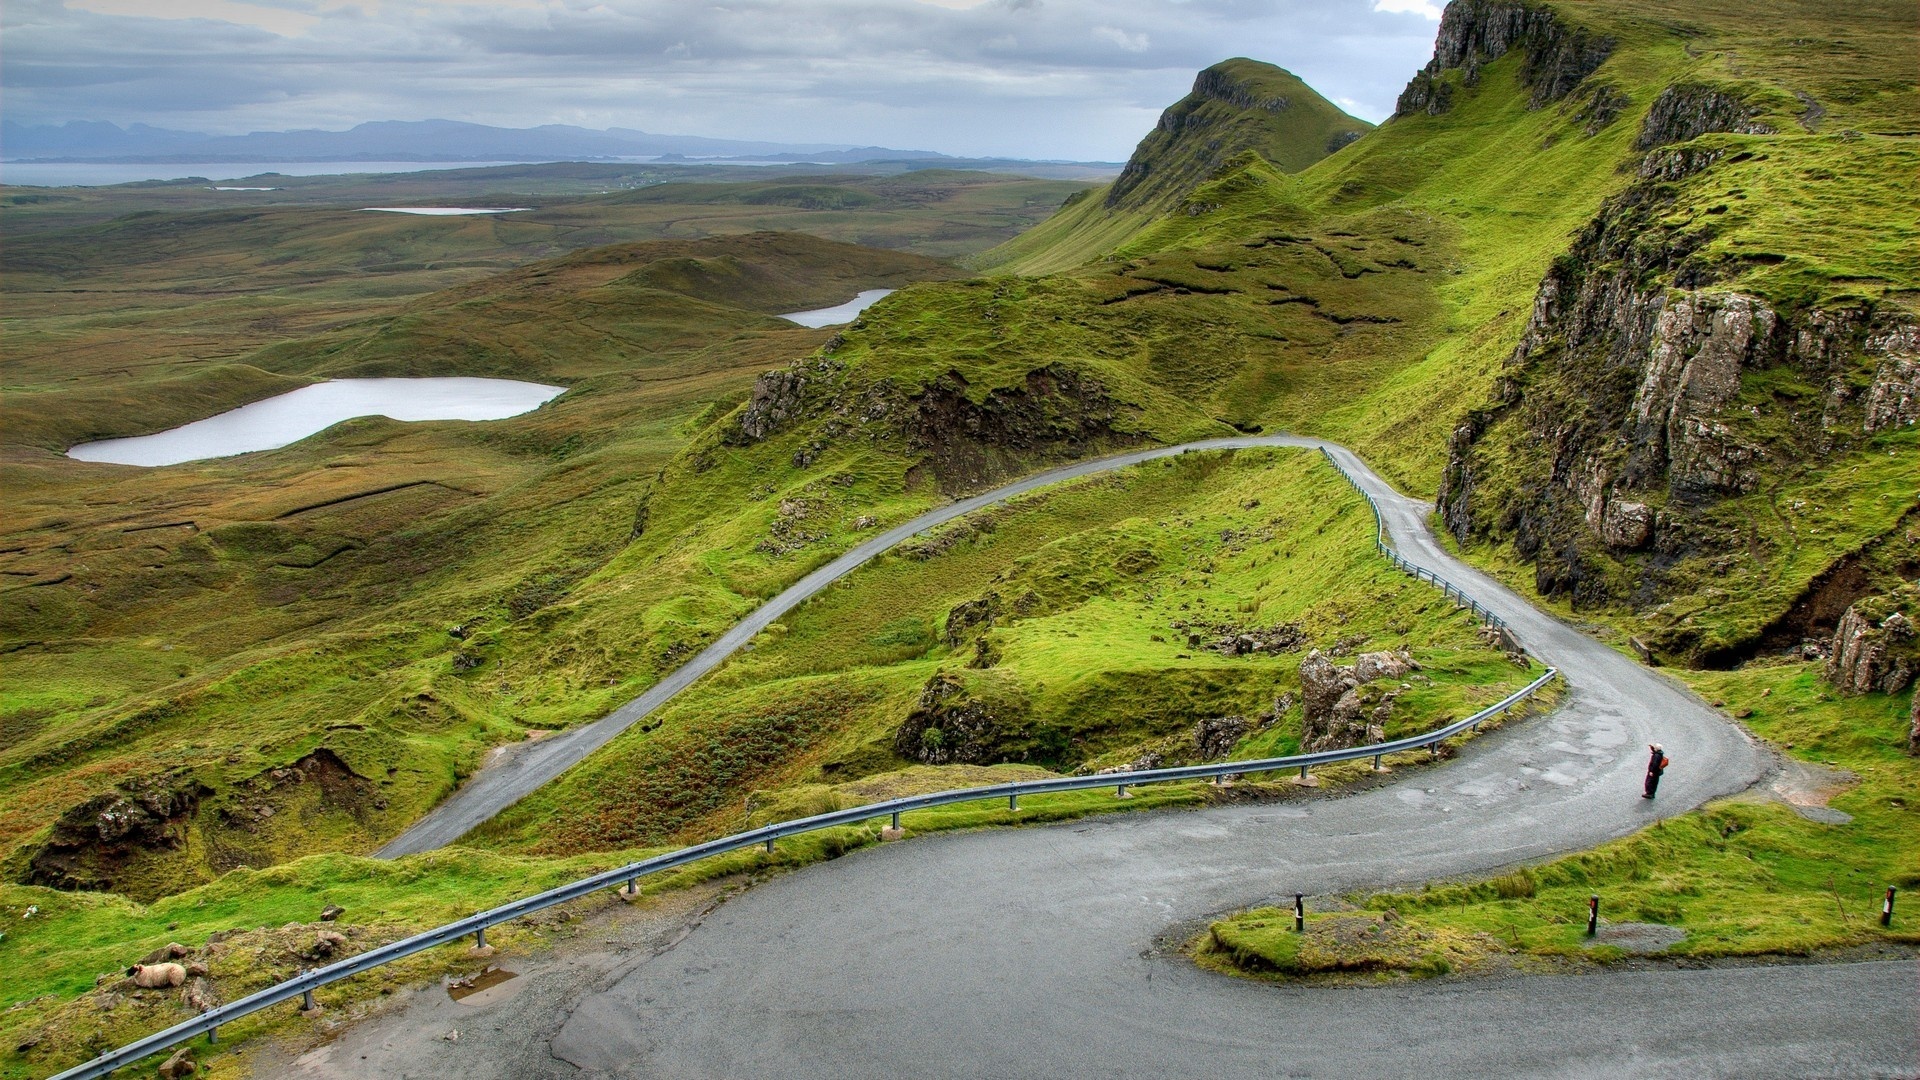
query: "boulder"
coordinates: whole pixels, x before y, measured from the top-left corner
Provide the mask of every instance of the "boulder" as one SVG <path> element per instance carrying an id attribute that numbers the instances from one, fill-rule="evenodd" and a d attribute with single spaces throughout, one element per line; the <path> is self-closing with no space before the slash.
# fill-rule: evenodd
<path id="1" fill-rule="evenodd" d="M 1655 513 L 1646 503 L 1616 499 L 1606 503 L 1597 533 L 1604 542 L 1614 548 L 1632 550 L 1644 547 L 1652 537 Z"/>
<path id="2" fill-rule="evenodd" d="M 1384 678 L 1400 679 L 1418 668 L 1407 651 L 1402 650 L 1398 652 L 1385 651 L 1362 653 L 1355 658 L 1354 676 L 1356 683 L 1365 683 Z"/>
<path id="3" fill-rule="evenodd" d="M 1888 355 L 1879 366 L 1866 398 L 1864 429 L 1870 433 L 1914 425 L 1920 418 L 1920 355 Z"/>
<path id="4" fill-rule="evenodd" d="M 1380 679 L 1400 679 L 1416 667 L 1408 653 L 1379 652 L 1359 654 L 1353 667 L 1335 665 L 1316 649 L 1302 662 L 1300 673 L 1303 701 L 1301 748 L 1307 752 L 1348 747 L 1382 739 L 1395 694 L 1382 692 L 1368 685 Z"/>
<path id="5" fill-rule="evenodd" d="M 1332 715 L 1335 706 L 1342 696 L 1356 685 L 1352 669 L 1336 665 L 1316 648 L 1300 663 L 1299 674 L 1305 715 L 1309 726 Z"/>
<path id="6" fill-rule="evenodd" d="M 1841 617 L 1828 651 L 1824 677 L 1842 694 L 1899 693 L 1912 683 L 1920 664 L 1913 619 L 1903 611 L 1920 605 L 1920 584 L 1909 584 L 1889 595 L 1864 598 L 1853 603 Z"/>
<path id="7" fill-rule="evenodd" d="M 1916 693 L 1911 703 L 1909 720 L 1910 728 L 1908 739 L 1907 752 L 1911 755 L 1920 756 L 1920 693 Z"/>
<path id="8" fill-rule="evenodd" d="M 1191 730 L 1195 749 L 1204 761 L 1224 757 L 1247 732 L 1249 725 L 1243 716 L 1226 716 L 1198 721 Z"/>
<path id="9" fill-rule="evenodd" d="M 158 1069 L 158 1076 L 163 1080 L 177 1080 L 192 1075 L 198 1068 L 192 1057 L 192 1050 L 184 1046 L 174 1052 Z"/>

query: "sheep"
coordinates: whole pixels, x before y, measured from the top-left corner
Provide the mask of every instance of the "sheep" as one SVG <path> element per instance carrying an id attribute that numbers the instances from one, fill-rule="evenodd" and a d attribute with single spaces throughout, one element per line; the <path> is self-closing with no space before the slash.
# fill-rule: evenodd
<path id="1" fill-rule="evenodd" d="M 126 971 L 138 988 L 151 988 L 178 987 L 184 984 L 187 974 L 183 965 L 176 963 L 160 963 L 158 964 L 135 964 Z"/>

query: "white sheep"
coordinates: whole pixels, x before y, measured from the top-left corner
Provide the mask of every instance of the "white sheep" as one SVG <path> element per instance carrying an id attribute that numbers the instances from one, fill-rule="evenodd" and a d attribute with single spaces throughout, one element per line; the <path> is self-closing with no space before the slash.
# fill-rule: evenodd
<path id="1" fill-rule="evenodd" d="M 156 964 L 135 964 L 126 971 L 138 988 L 151 988 L 178 987 L 184 984 L 186 977 L 186 971 L 182 964 L 175 963 L 160 963 Z"/>

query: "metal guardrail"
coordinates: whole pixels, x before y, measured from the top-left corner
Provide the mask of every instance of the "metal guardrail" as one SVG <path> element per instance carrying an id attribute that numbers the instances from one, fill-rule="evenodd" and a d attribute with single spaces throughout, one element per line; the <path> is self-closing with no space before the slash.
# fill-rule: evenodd
<path id="1" fill-rule="evenodd" d="M 1458 586 L 1427 569 L 1409 561 L 1386 543 L 1383 517 L 1376 501 L 1323 445 L 1321 452 L 1332 467 L 1341 474 L 1368 503 L 1376 519 L 1376 549 L 1397 567 L 1421 580 L 1427 581 L 1442 588 L 1447 595 L 1469 610 L 1486 625 L 1506 633 L 1508 624 L 1500 616 L 1481 605 Z"/>
<path id="2" fill-rule="evenodd" d="M 55 1076 L 52 1080 L 92 1080 L 205 1033 L 211 1042 L 219 1027 L 258 1011 L 296 999 L 308 1004 L 315 989 L 470 935 L 484 946 L 486 929 L 616 886 L 635 891 L 639 878 L 675 869 L 721 854 L 762 846 L 771 853 L 777 840 L 823 829 L 859 825 L 887 816 L 896 829 L 903 813 L 959 803 L 1005 798 L 1014 811 L 1021 796 L 1114 787 L 1118 796 L 1140 784 L 1213 778 L 1297 769 L 1304 779 L 1313 767 L 1372 757 L 1375 770 L 1386 755 L 1428 747 L 1437 758 L 1440 743 L 1505 712 L 1535 694 L 1559 674 L 1552 668 L 1496 704 L 1433 731 L 1377 744 L 1282 757 L 1018 782 L 905 797 L 764 826 L 648 858 L 511 902 L 304 973 L 104 1054 Z M 1366 497 L 1377 518 L 1376 546 L 1402 568 L 1439 585 L 1492 625 L 1503 628 L 1505 624 L 1443 579 L 1407 562 L 1386 545 L 1378 505 L 1328 453 L 1328 460 Z"/>
<path id="3" fill-rule="evenodd" d="M 709 857 L 760 846 L 771 852 L 777 840 L 822 829 L 863 824 L 887 816 L 897 828 L 903 813 L 959 803 L 1007 798 L 1010 809 L 1017 809 L 1020 796 L 1113 787 L 1120 793 L 1142 784 L 1298 769 L 1304 778 L 1312 767 L 1372 757 L 1376 769 L 1385 755 L 1424 748 L 1437 749 L 1438 744 L 1503 713 L 1533 695 L 1559 674 L 1551 669 L 1496 704 L 1434 731 L 1378 744 L 1290 756 L 1150 770 L 1052 778 L 910 796 L 768 825 L 639 861 L 509 903 L 305 973 L 127 1045 L 60 1074 L 53 1080 L 81 1080 L 105 1076 L 118 1068 L 202 1034 L 212 1036 L 220 1026 L 260 1010 L 305 996 L 317 988 L 473 934 L 480 945 L 488 928 L 613 887 L 633 888 L 638 878 L 686 866 Z"/>

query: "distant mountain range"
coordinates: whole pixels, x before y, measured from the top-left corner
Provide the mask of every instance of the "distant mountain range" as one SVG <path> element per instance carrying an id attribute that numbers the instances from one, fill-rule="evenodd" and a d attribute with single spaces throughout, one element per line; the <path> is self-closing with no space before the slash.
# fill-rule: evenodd
<path id="1" fill-rule="evenodd" d="M 510 160 L 582 160 L 624 158 L 713 159 L 847 163 L 877 160 L 938 160 L 947 156 L 935 152 L 819 143 L 781 143 L 656 134 L 621 128 L 597 130 L 561 125 L 514 129 L 445 120 L 368 122 L 344 131 L 303 130 L 220 136 L 134 124 L 124 128 L 112 123 L 75 121 L 59 125 L 27 125 L 0 121 L 0 156 L 9 161 L 188 162 L 365 161 L 436 162 Z"/>

